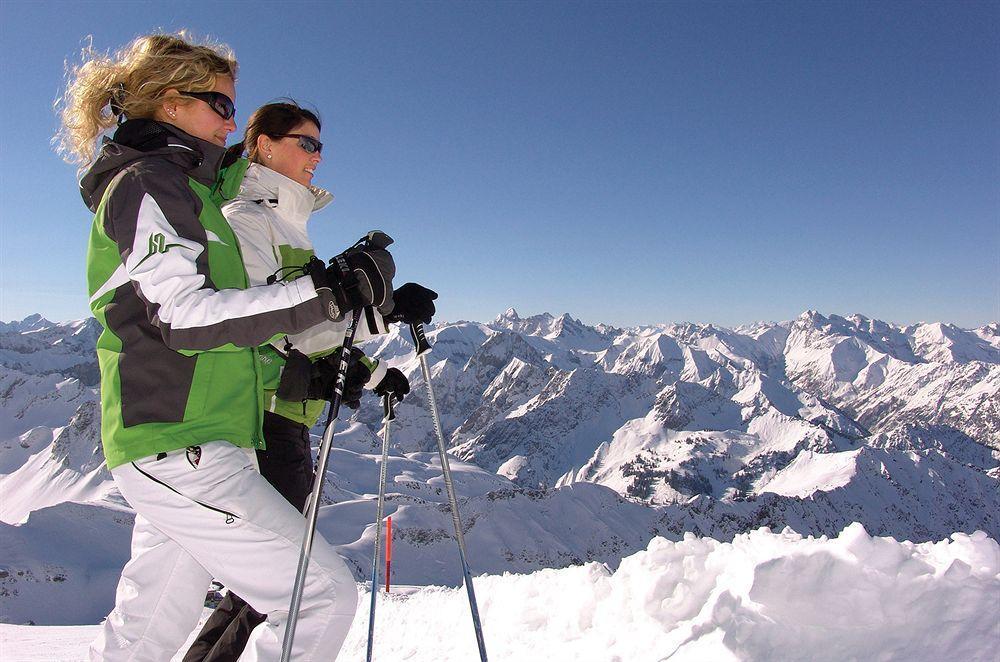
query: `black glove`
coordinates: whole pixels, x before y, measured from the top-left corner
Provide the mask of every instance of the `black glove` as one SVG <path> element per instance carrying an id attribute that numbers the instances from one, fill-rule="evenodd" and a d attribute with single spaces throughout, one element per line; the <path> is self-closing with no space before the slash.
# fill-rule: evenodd
<path id="1" fill-rule="evenodd" d="M 404 374 L 396 368 L 389 368 L 384 376 L 374 389 L 374 392 L 381 397 L 390 394 L 394 397 L 397 402 L 401 402 L 406 394 L 410 393 L 410 386 L 408 381 Z"/>
<path id="2" fill-rule="evenodd" d="M 419 322 L 426 324 L 430 322 L 436 310 L 433 301 L 439 296 L 434 291 L 415 283 L 406 283 L 393 292 L 394 306 L 391 313 L 384 317 L 388 322 L 402 322 L 408 324 L 413 324 Z"/>
<path id="3" fill-rule="evenodd" d="M 338 369 L 342 354 L 342 348 L 338 348 L 335 352 L 314 362 L 308 397 L 314 399 L 333 401 Z M 352 347 L 347 369 L 345 386 L 341 402 L 346 406 L 352 409 L 358 409 L 363 389 L 371 376 L 371 372 L 365 363 L 360 360 L 365 354 L 359 349 Z"/>
<path id="4" fill-rule="evenodd" d="M 307 399 L 312 370 L 312 365 L 308 357 L 290 345 L 286 345 L 286 353 L 285 363 L 282 369 L 276 395 L 280 399 L 293 402 L 300 402 Z"/>
<path id="5" fill-rule="evenodd" d="M 305 265 L 305 271 L 310 275 L 317 290 L 329 289 L 337 310 L 328 310 L 328 317 L 334 320 L 342 319 L 348 311 L 370 305 L 378 309 L 380 313 L 386 314 L 392 310 L 393 304 L 392 278 L 395 274 L 395 266 L 391 254 L 383 248 L 356 247 L 348 250 L 332 259 L 329 266 L 325 266 L 322 261 L 314 257 Z"/>

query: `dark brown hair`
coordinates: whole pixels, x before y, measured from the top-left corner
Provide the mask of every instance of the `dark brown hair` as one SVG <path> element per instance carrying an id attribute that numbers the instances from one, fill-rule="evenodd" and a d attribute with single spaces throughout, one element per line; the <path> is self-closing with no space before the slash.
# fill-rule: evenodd
<path id="1" fill-rule="evenodd" d="M 259 136 L 264 135 L 275 137 L 286 134 L 306 121 L 314 123 L 318 129 L 322 129 L 320 120 L 317 113 L 302 107 L 292 99 L 287 99 L 276 102 L 269 103 L 257 109 L 248 120 L 244 135 L 243 144 L 249 160 L 253 162 L 260 162 L 257 144 Z"/>

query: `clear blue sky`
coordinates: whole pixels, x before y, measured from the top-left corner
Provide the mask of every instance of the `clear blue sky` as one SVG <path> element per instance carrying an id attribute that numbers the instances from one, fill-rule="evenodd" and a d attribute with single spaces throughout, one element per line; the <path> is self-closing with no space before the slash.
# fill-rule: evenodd
<path id="1" fill-rule="evenodd" d="M 91 219 L 76 190 L 75 169 L 54 155 L 48 143 L 57 123 L 50 106 L 62 87 L 64 60 L 74 59 L 88 33 L 98 48 L 116 48 L 153 28 L 187 28 L 229 43 L 239 56 L 238 124 L 259 104 L 285 94 L 315 105 L 323 115 L 326 156 L 315 182 L 332 190 L 337 200 L 311 221 L 318 252 L 330 256 L 375 226 L 395 236 L 400 281 L 417 280 L 440 290 L 440 318 L 489 320 L 510 305 L 525 315 L 544 311 L 621 325 L 686 320 L 732 324 L 759 319 L 790 319 L 806 309 L 908 322 L 942 320 L 973 327 L 1000 318 L 1000 7 L 996 2 L 600 3 L 495 3 L 5 2 L 0 5 L 2 120 L 1 320 L 18 319 L 34 311 L 59 320 L 86 316 L 85 251 Z"/>

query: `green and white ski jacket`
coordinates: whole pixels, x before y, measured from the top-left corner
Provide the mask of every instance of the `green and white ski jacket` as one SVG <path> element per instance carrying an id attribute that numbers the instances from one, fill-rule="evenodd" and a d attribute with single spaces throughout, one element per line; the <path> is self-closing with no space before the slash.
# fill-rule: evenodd
<path id="1" fill-rule="evenodd" d="M 246 166 L 240 190 L 236 198 L 224 204 L 221 210 L 240 241 L 247 273 L 251 286 L 265 284 L 271 275 L 279 279 L 305 264 L 315 253 L 307 231 L 307 223 L 313 212 L 325 207 L 334 198 L 329 192 L 315 187 L 307 187 L 259 163 Z M 298 334 L 290 334 L 261 349 L 261 359 L 264 365 L 265 406 L 270 411 L 310 427 L 316 423 L 324 408 L 325 401 L 289 402 L 276 398 L 275 393 L 284 361 L 276 348 L 284 352 L 286 343 L 311 358 L 327 355 L 343 344 L 349 324 L 348 319 L 336 322 L 327 321 Z M 356 342 L 387 332 L 382 316 L 367 308 L 356 334 Z M 382 362 L 365 358 L 372 373 L 367 385 L 372 388 L 383 378 L 387 368 Z"/>
<path id="2" fill-rule="evenodd" d="M 340 313 L 329 295 L 317 293 L 310 278 L 250 289 L 238 242 L 218 205 L 238 188 L 244 168 L 227 168 L 227 179 L 218 178 L 225 149 L 189 135 L 175 127 L 150 120 L 131 120 L 120 126 L 81 181 L 81 194 L 94 215 L 87 258 L 90 307 L 103 328 L 96 345 L 101 376 L 102 440 L 108 468 L 140 458 L 214 440 L 226 440 L 238 446 L 262 448 L 263 388 L 258 347 L 286 333 L 298 333 Z"/>

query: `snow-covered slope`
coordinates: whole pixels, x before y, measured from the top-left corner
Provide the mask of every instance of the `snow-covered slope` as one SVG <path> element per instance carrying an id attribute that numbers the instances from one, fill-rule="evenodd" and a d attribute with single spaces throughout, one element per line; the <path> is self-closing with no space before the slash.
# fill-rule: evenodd
<path id="1" fill-rule="evenodd" d="M 536 315 L 522 320 L 512 308 L 490 323 L 458 322 L 432 327 L 429 361 L 451 453 L 474 573 L 528 572 L 598 561 L 612 568 L 658 535 L 680 541 L 687 531 L 725 541 L 762 525 L 830 536 L 856 521 L 873 533 L 920 542 L 979 529 L 1000 538 L 1000 324 L 969 331 L 945 324 L 895 325 L 860 317 L 823 316 L 811 311 L 790 322 L 753 324 L 733 329 L 686 323 L 626 329 L 589 327 L 569 316 Z M 30 541 L 51 535 L 43 524 L 77 502 L 120 519 L 121 500 L 102 462 L 93 349 L 95 321 L 56 324 L 36 316 L 0 327 L 0 514 L 25 549 L 43 549 Z M 414 389 L 397 410 L 389 468 L 389 509 L 396 528 L 394 578 L 401 583 L 458 585 L 460 580 L 421 372 L 407 336 L 399 329 L 365 344 L 366 351 L 405 371 Z M 370 395 L 338 433 L 319 530 L 344 553 L 360 579 L 370 572 L 381 407 Z M 86 563 L 72 554 L 92 534 L 66 524 L 60 545 L 35 560 L 83 581 Z M 20 583 L 18 599 L 0 592 L 0 607 L 30 604 L 27 594 L 56 596 L 78 583 Z M 106 537 L 119 559 L 127 557 L 127 539 L 116 533 Z"/>
<path id="2" fill-rule="evenodd" d="M 36 428 L 20 436 L 17 447 L 25 452 L 16 455 L 11 448 L 0 460 L 13 459 L 21 455 L 27 455 L 22 464 L 7 475 L 0 477 L 0 521 L 11 523 L 25 522 L 31 512 L 65 502 L 86 502 L 97 501 L 116 491 L 109 472 L 104 465 L 104 455 L 100 444 L 99 407 L 97 402 L 89 401 L 80 406 L 67 425 L 48 434 L 48 428 Z"/>
<path id="3" fill-rule="evenodd" d="M 10 473 L 23 465 L 28 456 L 48 445 L 81 409 L 86 411 L 89 404 L 97 401 L 98 369 L 94 349 L 100 325 L 93 318 L 62 324 L 52 323 L 38 315 L 33 315 L 19 322 L 0 323 L 0 476 Z"/>
<path id="4" fill-rule="evenodd" d="M 873 432 L 888 431 L 905 425 L 926 426 L 949 426 L 994 449 L 1000 449 L 1000 347 L 995 341 L 996 324 L 970 332 L 947 324 L 922 324 L 906 327 L 898 327 L 857 315 L 845 318 L 834 315 L 826 317 L 811 311 L 800 316 L 792 326 L 785 351 L 787 377 L 797 386 L 839 407 Z"/>
<path id="5" fill-rule="evenodd" d="M 100 623 L 114 605 L 115 588 L 122 567 L 129 557 L 132 524 L 134 517 L 125 504 L 106 501 L 98 504 L 64 503 L 32 512 L 26 523 L 15 526 L 0 522 L 0 623 L 64 624 Z"/>

